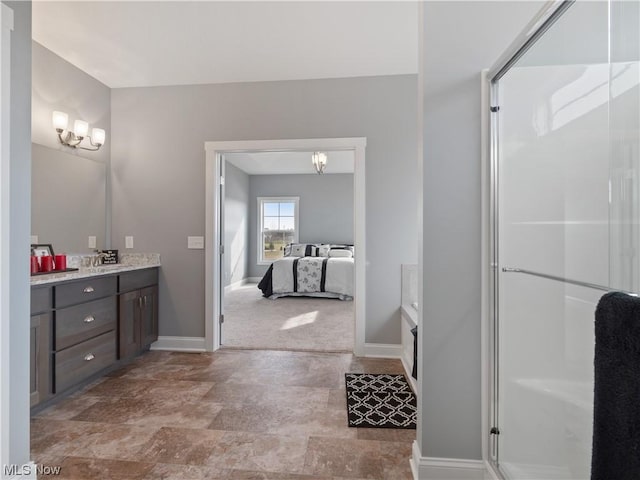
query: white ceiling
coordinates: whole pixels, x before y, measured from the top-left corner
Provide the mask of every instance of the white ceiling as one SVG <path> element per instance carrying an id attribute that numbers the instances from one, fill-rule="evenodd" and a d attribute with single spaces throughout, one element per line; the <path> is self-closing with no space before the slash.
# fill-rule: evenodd
<path id="1" fill-rule="evenodd" d="M 343 2 L 339 1 L 258 2 L 180 1 L 167 2 L 89 1 L 55 2 L 57 1 L 33 1 L 33 39 L 111 88 L 169 85 L 332 78 L 417 73 L 418 18 L 417 3 L 401 1 L 382 2 L 376 1 Z"/>
<path id="2" fill-rule="evenodd" d="M 312 152 L 258 152 L 254 153 L 230 153 L 224 155 L 226 160 L 250 175 L 295 174 L 316 174 L 311 161 Z M 354 173 L 354 153 L 350 151 L 336 151 L 327 153 L 327 163 L 324 174 Z"/>

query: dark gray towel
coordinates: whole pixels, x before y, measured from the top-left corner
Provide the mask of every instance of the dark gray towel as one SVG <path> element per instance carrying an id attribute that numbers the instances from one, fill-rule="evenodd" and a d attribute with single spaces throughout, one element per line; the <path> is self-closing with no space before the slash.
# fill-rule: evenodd
<path id="1" fill-rule="evenodd" d="M 412 372 L 411 374 L 413 378 L 417 380 L 417 374 L 418 364 L 417 366 L 418 358 L 418 346 L 417 331 L 418 327 L 417 326 L 413 328 L 412 327 L 411 331 L 412 332 L 414 341 L 413 342 L 414 349 L 413 350 L 413 365 Z"/>
<path id="2" fill-rule="evenodd" d="M 594 418 L 591 480 L 640 480 L 640 299 L 620 292 L 612 292 L 604 295 L 600 300 L 596 310 L 595 321 L 595 361 Z"/>

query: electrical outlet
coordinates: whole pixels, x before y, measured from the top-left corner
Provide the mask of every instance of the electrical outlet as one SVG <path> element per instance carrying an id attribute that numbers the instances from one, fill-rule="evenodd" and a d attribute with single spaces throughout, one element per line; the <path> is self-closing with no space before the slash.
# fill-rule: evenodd
<path id="1" fill-rule="evenodd" d="M 187 248 L 190 249 L 204 249 L 204 237 L 202 236 L 188 236 L 188 244 Z"/>
<path id="2" fill-rule="evenodd" d="M 89 236 L 88 239 L 88 248 L 92 248 L 95 249 L 97 245 L 97 241 L 96 236 Z"/>
<path id="3" fill-rule="evenodd" d="M 38 235 L 31 235 L 30 238 L 30 243 L 33 244 L 37 244 L 39 243 L 39 239 Z"/>
<path id="4" fill-rule="evenodd" d="M 134 243 L 133 236 L 125 236 L 125 248 L 130 249 L 134 248 Z"/>

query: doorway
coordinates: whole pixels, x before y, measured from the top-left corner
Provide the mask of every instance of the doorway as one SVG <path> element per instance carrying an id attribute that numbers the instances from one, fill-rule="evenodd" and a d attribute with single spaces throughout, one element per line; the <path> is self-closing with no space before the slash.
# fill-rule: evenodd
<path id="1" fill-rule="evenodd" d="M 353 272 L 358 255 L 354 255 L 354 205 L 353 184 L 354 151 L 323 152 L 326 162 L 319 175 L 312 162 L 314 152 L 291 151 L 273 152 L 227 153 L 222 155 L 223 183 L 221 196 L 223 244 L 222 261 L 224 272 L 221 278 L 224 294 L 221 304 L 224 320 L 220 327 L 221 346 L 227 348 L 289 350 L 325 352 L 352 352 L 354 343 Z M 262 291 L 273 286 L 273 271 L 292 271 L 292 257 L 308 256 L 299 260 L 296 269 L 302 271 L 309 269 L 317 274 L 313 291 L 302 294 L 294 291 L 293 282 L 280 286 L 289 288 L 285 295 Z M 344 273 L 345 283 L 337 287 L 345 295 L 337 297 L 332 281 Z M 324 271 L 325 289 L 321 288 Z"/>
<path id="2" fill-rule="evenodd" d="M 366 138 L 341 138 L 212 142 L 205 142 L 206 160 L 206 230 L 205 253 L 205 291 L 208 292 L 205 298 L 205 340 L 207 350 L 214 351 L 221 347 L 221 321 L 224 321 L 224 237 L 222 227 L 224 220 L 224 154 L 264 152 L 293 152 L 298 151 L 353 152 L 354 164 L 353 180 L 354 214 L 353 242 L 358 256 L 361 260 L 355 263 L 354 286 L 355 299 L 353 303 L 355 322 L 353 351 L 357 355 L 362 353 L 364 346 L 365 310 L 366 301 L 365 272 L 366 247 L 365 242 L 365 156 Z"/>

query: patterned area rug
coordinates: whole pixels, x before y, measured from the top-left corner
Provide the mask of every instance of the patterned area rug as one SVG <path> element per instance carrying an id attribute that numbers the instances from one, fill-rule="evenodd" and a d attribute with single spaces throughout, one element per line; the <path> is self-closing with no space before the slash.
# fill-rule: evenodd
<path id="1" fill-rule="evenodd" d="M 349 427 L 388 428 L 415 429 L 417 412 L 416 403 L 416 398 L 403 374 L 371 374 L 345 373 L 347 397 L 348 421 Z"/>

